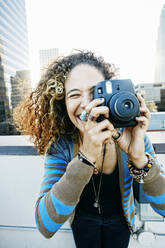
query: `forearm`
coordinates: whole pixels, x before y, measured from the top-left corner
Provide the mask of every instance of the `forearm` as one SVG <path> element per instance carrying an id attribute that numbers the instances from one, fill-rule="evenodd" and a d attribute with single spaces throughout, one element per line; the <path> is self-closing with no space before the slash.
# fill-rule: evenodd
<path id="1" fill-rule="evenodd" d="M 59 180 L 53 188 L 53 192 L 59 200 L 63 201 L 65 204 L 72 205 L 77 204 L 79 200 L 79 198 L 85 186 L 89 181 L 93 173 L 93 168 L 83 163 L 82 163 L 76 156 L 68 166 L 66 172 L 63 176 L 60 181 Z"/>
<path id="2" fill-rule="evenodd" d="M 77 203 L 79 200 L 81 193 L 85 186 L 89 181 L 93 171 L 92 167 L 88 166 L 79 161 L 76 156 L 68 165 L 66 171 L 59 181 L 55 183 L 49 191 L 42 197 L 38 201 L 36 207 L 36 219 L 38 227 L 40 231 L 46 238 L 50 238 L 62 225 L 69 217 L 73 212 Z M 48 180 L 48 186 L 50 185 Z"/>
<path id="3" fill-rule="evenodd" d="M 144 179 L 143 189 L 146 197 L 155 211 L 165 217 L 165 177 L 161 174 L 159 165 L 155 163 L 151 169 L 149 170 L 148 174 Z"/>

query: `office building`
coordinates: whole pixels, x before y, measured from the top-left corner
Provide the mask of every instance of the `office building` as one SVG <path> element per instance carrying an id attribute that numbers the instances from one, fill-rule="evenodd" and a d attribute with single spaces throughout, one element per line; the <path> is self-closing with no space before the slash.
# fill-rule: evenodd
<path id="1" fill-rule="evenodd" d="M 44 49 L 40 50 L 39 54 L 40 58 L 40 67 L 41 73 L 43 72 L 50 63 L 60 55 L 59 50 L 58 48 L 54 48 L 50 49 Z"/>
<path id="2" fill-rule="evenodd" d="M 9 105 L 7 106 L 7 101 L 6 99 L 4 105 L 7 110 L 4 111 L 7 112 L 9 108 L 11 113 L 11 81 L 12 77 L 15 77 L 18 71 L 24 71 L 29 69 L 29 56 L 28 47 L 27 26 L 26 19 L 25 0 L 0 0 L 0 47 L 1 67 L 3 67 L 3 81 L 1 78 L 1 85 L 7 88 L 3 92 L 3 94 L 6 94 L 3 98 L 9 97 Z M 5 122 L 8 123 L 12 121 L 8 114 L 4 116 L 6 117 Z M 8 95 L 6 97 L 7 93 L 8 91 Z M 1 128 L 0 133 L 1 135 Z"/>
<path id="3" fill-rule="evenodd" d="M 24 96 L 30 92 L 31 90 L 31 84 L 30 75 L 30 71 L 26 70 L 27 71 L 17 71 L 15 76 L 13 77 L 11 77 L 11 89 L 12 87 L 11 94 L 11 102 L 12 110 L 14 109 L 21 100 L 23 100 Z"/>
<path id="4" fill-rule="evenodd" d="M 164 5 L 161 12 L 160 19 L 160 24 L 158 30 L 157 48 L 156 53 L 157 59 L 155 71 L 155 83 L 165 83 L 165 3 Z"/>
<path id="5" fill-rule="evenodd" d="M 1 57 L 0 58 L 0 129 L 2 133 L 4 133 L 8 132 L 9 127 L 6 121 L 6 120 L 10 118 L 9 101 L 8 97 L 7 90 L 4 79 L 4 66 L 3 68 Z"/>
<path id="6" fill-rule="evenodd" d="M 151 111 L 165 111 L 165 83 L 153 84 L 151 83 L 148 83 L 144 84 L 139 84 L 135 86 L 136 93 L 137 92 L 139 92 L 144 98 L 146 103 L 150 110 Z M 151 109 L 149 108 L 152 107 Z"/>

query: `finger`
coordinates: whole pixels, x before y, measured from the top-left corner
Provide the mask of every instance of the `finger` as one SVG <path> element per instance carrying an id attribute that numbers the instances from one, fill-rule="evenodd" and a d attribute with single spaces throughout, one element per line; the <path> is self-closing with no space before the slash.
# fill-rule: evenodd
<path id="1" fill-rule="evenodd" d="M 98 98 L 93 100 L 87 105 L 85 111 L 86 109 L 86 112 L 90 113 L 92 109 L 93 108 L 98 106 L 104 102 L 104 98 Z"/>
<path id="2" fill-rule="evenodd" d="M 136 95 L 140 104 L 140 107 L 145 107 L 146 106 L 144 98 L 138 93 Z"/>
<path id="3" fill-rule="evenodd" d="M 116 129 L 115 128 L 112 134 L 112 139 L 117 142 L 120 140 L 121 136 L 121 132 L 120 132 Z"/>
<path id="4" fill-rule="evenodd" d="M 91 115 L 97 118 L 102 114 L 103 115 L 107 118 L 109 117 L 109 108 L 106 106 L 97 106 L 99 107 L 92 108 L 91 112 L 90 113 Z"/>
<path id="5" fill-rule="evenodd" d="M 149 109 L 146 107 L 140 107 L 140 113 L 145 116 L 149 121 L 151 116 Z"/>
<path id="6" fill-rule="evenodd" d="M 106 119 L 106 120 L 101 121 L 103 122 L 96 123 L 98 124 L 94 126 L 93 131 L 96 133 L 102 132 L 106 130 L 108 130 L 112 133 L 114 130 L 114 126 Z"/>
<path id="7" fill-rule="evenodd" d="M 99 142 L 98 145 L 101 141 L 102 145 L 104 142 L 104 144 L 108 142 L 112 141 L 112 132 L 108 130 L 105 131 L 100 133 L 99 133 L 97 137 L 97 142 Z"/>
<path id="8" fill-rule="evenodd" d="M 141 117 L 136 117 L 136 121 L 137 120 L 139 124 L 147 126 L 145 125 L 148 125 L 149 121 L 148 123 L 148 119 L 144 116 L 139 116 Z"/>

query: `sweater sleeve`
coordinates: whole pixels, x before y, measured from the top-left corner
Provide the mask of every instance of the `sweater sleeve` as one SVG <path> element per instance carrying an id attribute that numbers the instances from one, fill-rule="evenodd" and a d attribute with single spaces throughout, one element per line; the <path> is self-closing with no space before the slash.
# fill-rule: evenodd
<path id="1" fill-rule="evenodd" d="M 165 174 L 163 168 L 161 167 L 160 166 L 158 162 L 152 145 L 148 137 L 146 137 L 145 140 L 145 150 L 153 156 L 155 160 L 155 162 L 153 166 L 149 171 L 147 176 L 145 177 L 143 187 L 144 192 L 145 196 L 150 203 L 155 212 L 156 212 L 164 217 L 165 217 Z"/>
<path id="2" fill-rule="evenodd" d="M 93 171 L 92 167 L 86 165 L 80 161 L 79 161 L 77 157 L 73 158 L 69 163 L 66 153 L 69 152 L 62 146 L 58 145 L 58 146 L 53 152 L 46 155 L 44 169 L 44 175 L 41 186 L 40 194 L 36 203 L 35 214 L 36 223 L 37 227 L 42 234 L 47 238 L 51 238 L 55 233 L 72 214 L 79 200 L 81 193 L 85 186 L 89 181 L 92 175 Z"/>

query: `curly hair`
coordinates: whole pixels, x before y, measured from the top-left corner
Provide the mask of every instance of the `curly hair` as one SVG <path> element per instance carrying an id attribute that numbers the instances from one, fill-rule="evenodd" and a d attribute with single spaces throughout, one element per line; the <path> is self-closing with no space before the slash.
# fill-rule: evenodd
<path id="1" fill-rule="evenodd" d="M 87 64 L 93 66 L 100 71 L 106 80 L 116 77 L 116 69 L 113 64 L 106 63 L 102 57 L 96 57 L 93 52 L 85 51 L 79 51 L 72 54 L 64 57 L 60 57 L 54 61 L 50 64 L 45 72 L 42 76 L 35 90 L 34 90 L 14 109 L 13 118 L 18 130 L 25 135 L 30 135 L 31 140 L 34 144 L 40 154 L 44 154 L 49 147 L 52 141 L 58 142 L 60 135 L 73 135 L 73 138 L 78 132 L 78 131 L 70 120 L 66 110 L 65 101 L 65 82 L 69 74 L 73 68 L 80 64 Z"/>

